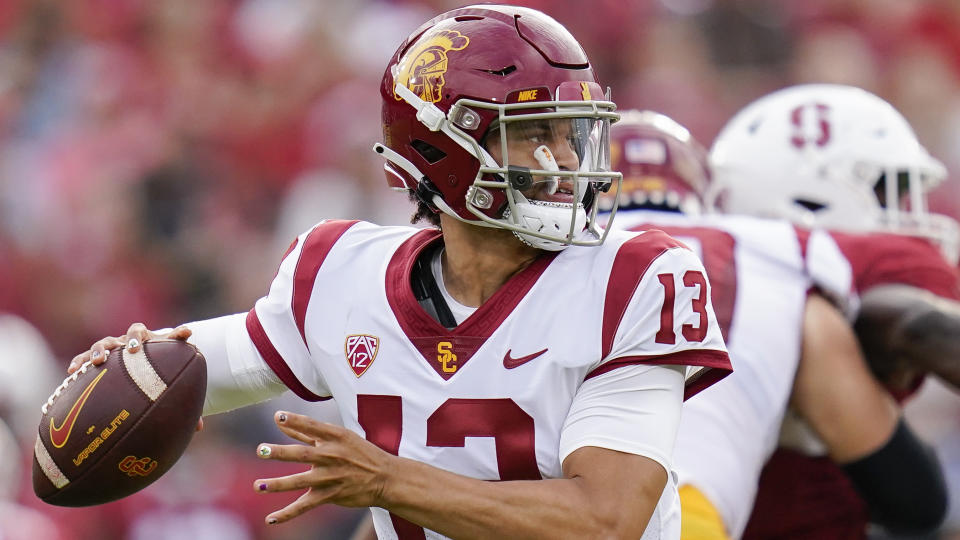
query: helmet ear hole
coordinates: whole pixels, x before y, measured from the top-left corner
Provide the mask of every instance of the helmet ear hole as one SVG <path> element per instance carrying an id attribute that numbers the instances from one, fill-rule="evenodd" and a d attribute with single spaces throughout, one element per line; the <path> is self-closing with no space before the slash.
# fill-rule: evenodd
<path id="1" fill-rule="evenodd" d="M 794 199 L 794 203 L 812 212 L 816 212 L 825 208 L 828 205 L 818 202 L 809 200 L 801 199 Z"/>
<path id="2" fill-rule="evenodd" d="M 422 140 L 416 139 L 410 143 L 414 150 L 425 160 L 432 165 L 438 162 L 446 156 L 446 153 L 434 146 Z"/>

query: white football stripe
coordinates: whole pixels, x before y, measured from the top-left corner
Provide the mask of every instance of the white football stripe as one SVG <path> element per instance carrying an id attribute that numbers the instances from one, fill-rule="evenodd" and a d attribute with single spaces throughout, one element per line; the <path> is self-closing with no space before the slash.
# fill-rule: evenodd
<path id="1" fill-rule="evenodd" d="M 57 466 L 38 436 L 35 445 L 35 455 L 42 470 L 49 480 L 54 484 L 57 489 L 61 489 L 70 482 L 67 478 Z"/>
<path id="2" fill-rule="evenodd" d="M 140 351 L 134 354 L 129 352 L 125 346 L 123 349 L 123 361 L 127 372 L 140 389 L 148 396 L 151 401 L 155 401 L 167 387 L 167 386 L 154 369 L 145 354 L 142 345 Z"/>

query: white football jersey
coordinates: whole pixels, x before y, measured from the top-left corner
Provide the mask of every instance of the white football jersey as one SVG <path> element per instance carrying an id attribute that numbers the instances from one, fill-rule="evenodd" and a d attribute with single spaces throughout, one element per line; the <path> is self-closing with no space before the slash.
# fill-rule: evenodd
<path id="1" fill-rule="evenodd" d="M 823 259 L 808 261 L 799 234 L 805 234 L 787 222 L 725 215 L 689 216 L 675 213 L 630 211 L 617 214 L 614 227 L 638 230 L 660 229 L 686 244 L 701 257 L 713 288 L 713 302 L 735 371 L 731 375 L 684 404 L 674 461 L 681 485 L 691 484 L 705 494 L 718 509 L 732 537 L 739 538 L 749 518 L 762 466 L 775 449 L 800 355 L 806 296 L 812 287 L 824 288 L 832 296 L 841 296 L 850 282 L 842 277 L 850 274 L 835 251 L 817 249 Z M 816 274 L 826 276 L 823 283 L 814 279 L 808 265 L 813 265 Z"/>
<path id="2" fill-rule="evenodd" d="M 629 425 L 610 427 L 615 421 L 593 423 L 572 420 L 582 384 L 614 372 L 650 365 L 687 366 L 687 396 L 705 388 L 729 372 L 730 365 L 709 299 L 709 286 L 701 264 L 692 252 L 663 233 L 612 232 L 602 247 L 571 247 L 559 253 L 547 253 L 514 276 L 459 326 L 449 331 L 428 315 L 414 297 L 410 275 L 417 256 L 440 239 L 439 231 L 399 227 L 381 227 L 362 222 L 328 221 L 300 236 L 284 259 L 269 292 L 246 317 L 247 330 L 260 355 L 286 385 L 305 400 L 335 397 L 345 426 L 392 453 L 474 478 L 493 480 L 562 478 L 561 460 L 577 448 L 588 445 L 647 455 L 671 470 L 670 456 L 648 452 L 643 433 Z M 440 537 L 375 508 L 374 521 L 380 538 Z M 658 510 L 669 515 L 669 505 Z"/>

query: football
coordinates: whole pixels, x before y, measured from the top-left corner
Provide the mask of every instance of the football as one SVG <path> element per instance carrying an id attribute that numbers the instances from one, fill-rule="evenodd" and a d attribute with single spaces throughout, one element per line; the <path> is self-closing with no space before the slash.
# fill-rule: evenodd
<path id="1" fill-rule="evenodd" d="M 177 340 L 151 340 L 145 342 L 138 353 L 132 354 L 125 348 L 111 350 L 106 361 L 97 367 L 87 363 L 65 380 L 43 406 L 33 463 L 33 485 L 36 495 L 46 503 L 62 506 L 89 506 L 117 500 L 144 488 L 162 476 L 180 457 L 189 443 L 201 414 L 206 391 L 206 367 L 204 358 L 192 344 Z"/>

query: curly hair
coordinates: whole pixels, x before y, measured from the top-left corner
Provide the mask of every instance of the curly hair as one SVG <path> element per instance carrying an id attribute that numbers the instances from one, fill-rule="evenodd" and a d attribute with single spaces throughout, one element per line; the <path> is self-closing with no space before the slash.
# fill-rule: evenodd
<path id="1" fill-rule="evenodd" d="M 440 218 L 438 213 L 430 208 L 430 206 L 419 197 L 416 192 L 411 190 L 409 193 L 409 199 L 416 204 L 417 208 L 410 220 L 411 224 L 415 224 L 423 220 L 435 227 L 440 228 Z"/>

